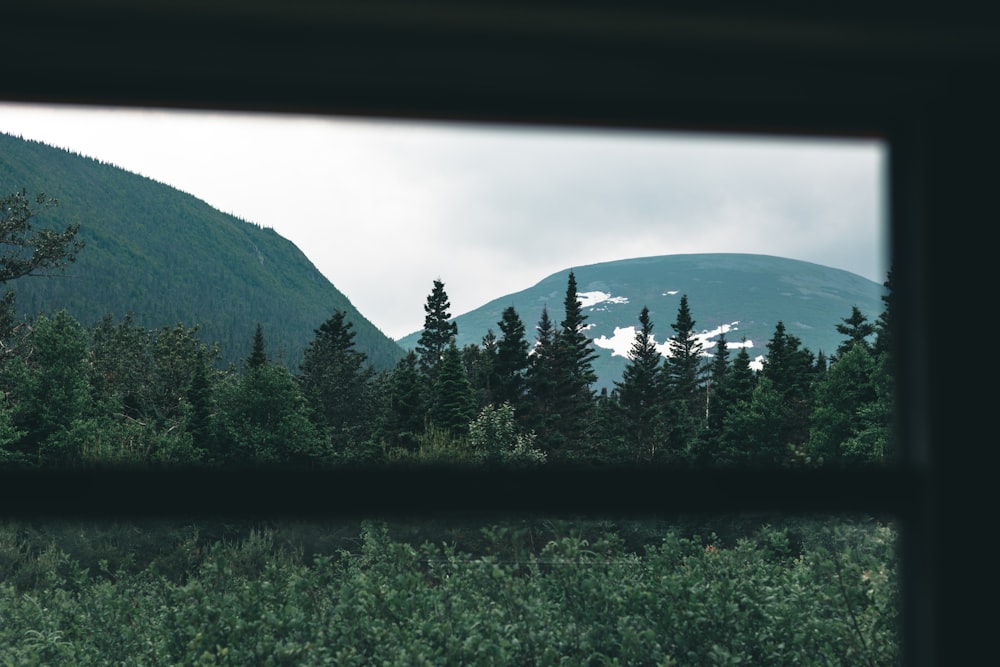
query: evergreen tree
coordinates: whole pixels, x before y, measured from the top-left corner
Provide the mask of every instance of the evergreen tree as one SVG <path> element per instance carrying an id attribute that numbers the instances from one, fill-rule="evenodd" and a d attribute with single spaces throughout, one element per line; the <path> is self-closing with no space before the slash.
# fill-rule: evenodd
<path id="1" fill-rule="evenodd" d="M 847 338 L 837 347 L 836 357 L 842 356 L 856 345 L 860 345 L 870 350 L 871 346 L 868 339 L 876 330 L 875 325 L 871 324 L 856 306 L 852 306 L 852 313 L 850 317 L 843 319 L 841 324 L 836 324 L 836 330 Z"/>
<path id="2" fill-rule="evenodd" d="M 480 346 L 469 344 L 462 349 L 463 362 L 479 408 L 492 403 L 493 399 L 493 387 L 495 380 L 494 366 L 497 353 L 497 341 L 491 328 L 483 338 Z"/>
<path id="3" fill-rule="evenodd" d="M 798 338 L 786 332 L 783 322 L 779 321 L 776 326 L 774 334 L 768 344 L 768 354 L 763 365 L 762 376 L 769 380 L 771 388 L 780 396 L 787 415 L 781 426 L 780 433 L 787 445 L 798 446 L 805 442 L 809 431 L 809 416 L 812 410 L 814 381 L 816 377 L 814 358 L 811 352 L 802 347 Z"/>
<path id="4" fill-rule="evenodd" d="M 655 458 L 657 425 L 662 415 L 663 399 L 662 378 L 660 364 L 662 357 L 653 337 L 653 324 L 649 316 L 648 308 L 644 306 L 639 316 L 640 328 L 636 333 L 621 380 L 615 382 L 620 430 L 625 440 L 626 458 L 636 464 Z"/>
<path id="5" fill-rule="evenodd" d="M 815 405 L 811 415 L 811 427 L 806 449 L 809 461 L 817 465 L 868 464 L 883 462 L 885 449 L 884 429 L 879 429 L 877 438 L 872 431 L 877 425 L 876 415 L 879 409 L 875 404 L 880 399 L 876 381 L 884 373 L 877 359 L 865 345 L 856 344 L 839 357 L 816 389 Z M 859 441 L 858 436 L 867 429 L 870 433 Z"/>
<path id="6" fill-rule="evenodd" d="M 428 404 L 426 388 L 418 366 L 417 354 L 411 350 L 397 365 L 390 375 L 388 405 L 383 415 L 381 430 L 384 438 L 390 447 L 414 451 L 419 447 L 418 437 L 423 433 L 428 410 Z"/>
<path id="7" fill-rule="evenodd" d="M 706 407 L 701 379 L 702 367 L 702 345 L 695 332 L 695 322 L 691 315 L 686 294 L 682 296 L 678 308 L 677 319 L 671 326 L 674 332 L 669 341 L 669 352 L 663 368 L 666 405 L 665 419 L 667 423 L 666 444 L 668 458 L 675 459 L 692 446 L 703 421 Z"/>
<path id="8" fill-rule="evenodd" d="M 695 332 L 695 323 L 688 305 L 687 295 L 682 295 L 678 309 L 677 319 L 671 326 L 674 332 L 669 341 L 669 351 L 664 368 L 668 392 L 673 400 L 682 402 L 693 417 L 697 417 L 704 413 L 704 403 L 700 380 L 702 344 Z"/>
<path id="9" fill-rule="evenodd" d="M 887 279 L 883 284 L 887 291 L 882 295 L 883 309 L 875 325 L 876 339 L 874 345 L 874 352 L 881 354 L 890 354 L 893 343 L 893 331 L 895 316 L 895 298 L 893 290 L 892 270 L 887 273 Z"/>
<path id="10" fill-rule="evenodd" d="M 553 460 L 579 459 L 584 456 L 589 443 L 587 438 L 595 398 L 592 385 L 597 379 L 591 363 L 598 357 L 591 340 L 586 334 L 586 317 L 582 311 L 582 305 L 578 298 L 575 274 L 571 271 L 568 277 L 566 294 L 564 300 L 565 316 L 555 336 L 555 368 L 560 384 L 560 391 L 555 397 L 559 403 L 557 410 L 560 416 L 559 425 L 561 445 L 559 450 L 553 453 Z"/>
<path id="11" fill-rule="evenodd" d="M 555 328 L 549 316 L 547 308 L 543 306 L 542 312 L 536 328 L 535 344 L 529 358 L 529 365 L 526 377 L 529 411 L 527 421 L 529 428 L 537 433 L 540 447 L 549 454 L 562 445 L 561 434 L 557 427 L 560 417 L 558 396 L 561 391 L 561 381 L 556 363 L 556 353 Z"/>
<path id="12" fill-rule="evenodd" d="M 460 435 L 466 433 L 470 422 L 476 415 L 477 407 L 471 384 L 468 379 L 459 349 L 453 341 L 446 349 L 434 383 L 430 413 L 431 420 L 434 426 L 445 430 L 453 435 Z"/>
<path id="13" fill-rule="evenodd" d="M 746 345 L 746 339 L 738 351 L 730 369 L 730 374 L 726 381 L 727 388 L 733 403 L 743 400 L 749 401 L 757 380 L 756 374 L 751 365 L 751 360 Z"/>
<path id="14" fill-rule="evenodd" d="M 211 423 L 212 413 L 213 387 L 208 368 L 204 362 L 197 365 L 187 393 L 188 411 L 187 429 L 191 436 L 193 448 L 206 452 L 209 459 L 220 460 L 215 444 L 212 439 Z"/>
<path id="15" fill-rule="evenodd" d="M 529 364 L 529 345 L 526 339 L 525 327 L 513 306 L 508 306 L 504 311 L 498 324 L 501 334 L 497 347 L 494 370 L 493 397 L 495 404 L 510 403 L 518 420 L 523 421 L 526 404 L 527 376 Z"/>
<path id="16" fill-rule="evenodd" d="M 375 372 L 366 363 L 366 354 L 355 350 L 353 324 L 345 319 L 345 313 L 336 309 L 332 316 L 316 330 L 314 339 L 305 350 L 299 376 L 300 386 L 308 404 L 330 437 L 335 449 L 341 452 L 367 441 L 371 435 L 372 407 L 367 385 Z"/>
<path id="17" fill-rule="evenodd" d="M 707 410 L 705 422 L 690 452 L 691 463 L 699 467 L 713 463 L 720 442 L 724 419 L 734 406 L 734 398 L 730 386 L 732 371 L 729 361 L 729 350 L 724 331 L 719 337 L 709 371 Z"/>
<path id="18" fill-rule="evenodd" d="M 779 467 L 784 465 L 788 458 L 788 445 L 787 430 L 788 409 L 781 394 L 767 376 L 761 376 L 756 384 L 748 401 L 740 401 L 724 418 L 720 443 L 714 457 L 715 464 L 724 466 L 747 467 Z"/>
<path id="19" fill-rule="evenodd" d="M 434 279 L 432 291 L 424 307 L 425 315 L 424 326 L 416 347 L 422 373 L 426 376 L 432 386 L 445 353 L 451 343 L 455 342 L 458 332 L 457 323 L 450 321 L 450 303 L 442 281 Z"/>
<path id="20" fill-rule="evenodd" d="M 264 365 L 268 362 L 262 328 L 262 326 L 258 321 L 256 328 L 252 344 L 252 350 L 246 361 L 248 368 L 256 368 Z"/>

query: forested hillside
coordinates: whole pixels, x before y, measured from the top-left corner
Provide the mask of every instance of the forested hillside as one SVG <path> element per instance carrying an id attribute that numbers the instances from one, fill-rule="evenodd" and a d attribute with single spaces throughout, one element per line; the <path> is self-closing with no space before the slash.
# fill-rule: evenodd
<path id="1" fill-rule="evenodd" d="M 349 299 L 325 278 L 296 246 L 270 229 L 235 218 L 169 186 L 98 161 L 39 143 L 0 133 L 0 193 L 43 193 L 59 201 L 57 206 L 46 209 L 35 225 L 61 228 L 68 224 L 80 224 L 79 237 L 87 248 L 64 274 L 47 278 L 27 278 L 16 283 L 18 312 L 28 317 L 64 309 L 86 327 L 97 323 L 107 314 L 118 320 L 132 312 L 134 323 L 147 327 L 198 326 L 198 336 L 209 344 L 219 343 L 222 362 L 237 361 L 247 356 L 258 321 L 267 333 L 272 356 L 295 370 L 316 328 L 336 311 L 344 312 L 355 329 L 358 347 L 377 368 L 391 368 L 404 352 L 354 308 Z"/>

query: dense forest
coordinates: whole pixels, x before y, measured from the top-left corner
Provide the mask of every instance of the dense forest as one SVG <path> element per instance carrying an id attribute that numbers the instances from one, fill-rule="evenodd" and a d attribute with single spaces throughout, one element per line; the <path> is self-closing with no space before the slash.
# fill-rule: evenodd
<path id="1" fill-rule="evenodd" d="M 236 521 L 70 523 L 4 522 L 0 530 L 0 664 L 405 664 L 880 665 L 900 663 L 895 534 L 891 521 L 873 517 L 560 521 L 541 518 L 481 525 L 389 524 L 302 525 Z M 196 325 L 145 328 L 127 316 L 86 327 L 62 310 L 21 321 L 13 316 L 16 293 L 9 290 L 0 313 L 0 466 L 17 469 L 126 465 L 327 467 L 351 464 L 450 463 L 491 466 L 632 465 L 765 467 L 884 465 L 892 460 L 891 273 L 882 316 L 870 323 L 855 307 L 836 328 L 844 341 L 831 356 L 815 355 L 777 323 L 762 370 L 754 371 L 744 348 L 732 356 L 723 336 L 713 351 L 702 350 L 694 331 L 696 306 L 681 298 L 665 358 L 652 343 L 653 323 L 644 307 L 626 369 L 611 391 L 593 391 L 593 349 L 571 271 L 558 324 L 545 309 L 531 336 L 512 307 L 478 345 L 458 347 L 445 284 L 434 280 L 418 345 L 391 369 L 377 370 L 356 347 L 353 326 L 338 309 L 318 327 L 295 369 L 272 357 L 263 325 L 246 332 L 251 352 L 238 363 L 219 365 L 220 349 L 199 339 Z M 0 282 L 61 269 L 87 249 L 76 241 L 77 229 L 34 231 L 30 224 L 34 209 L 47 203 L 19 193 L 2 200 Z"/>

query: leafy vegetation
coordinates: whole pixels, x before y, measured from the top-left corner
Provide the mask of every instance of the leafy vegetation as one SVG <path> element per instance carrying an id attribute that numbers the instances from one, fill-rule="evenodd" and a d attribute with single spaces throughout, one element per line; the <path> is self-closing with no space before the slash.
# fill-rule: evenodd
<path id="1" fill-rule="evenodd" d="M 154 530 L 127 525 L 0 525 L 0 664 L 153 665 L 499 664 L 684 665 L 898 665 L 898 575 L 894 565 L 895 529 L 880 522 L 818 519 L 761 525 L 731 538 L 642 524 L 644 543 L 634 545 L 637 528 L 585 522 L 517 521 L 477 527 L 466 525 L 431 540 L 410 526 L 367 522 L 358 527 L 310 525 L 250 526 L 211 536 L 200 525 L 160 525 Z M 121 550 L 115 541 L 140 545 L 141 552 Z"/>

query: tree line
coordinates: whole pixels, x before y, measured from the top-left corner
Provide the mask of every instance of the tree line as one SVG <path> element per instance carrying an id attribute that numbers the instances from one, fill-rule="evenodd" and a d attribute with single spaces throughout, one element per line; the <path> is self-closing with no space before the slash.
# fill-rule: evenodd
<path id="1" fill-rule="evenodd" d="M 252 333 L 251 353 L 238 364 L 221 365 L 219 347 L 200 340 L 197 324 L 142 328 L 128 315 L 116 322 L 109 314 L 88 329 L 63 310 L 18 323 L 13 316 L 14 292 L 7 291 L 0 314 L 0 464 L 29 466 L 66 466 L 108 463 L 315 466 L 393 462 L 512 464 L 662 464 L 688 466 L 872 465 L 891 458 L 892 376 L 890 364 L 891 272 L 880 318 L 871 323 L 855 306 L 837 327 L 844 340 L 832 355 L 813 354 L 778 321 L 760 370 L 754 370 L 745 345 L 733 354 L 723 333 L 710 351 L 702 348 L 688 296 L 682 296 L 664 356 L 655 342 L 653 322 L 644 306 L 623 374 L 610 391 L 595 392 L 595 354 L 573 274 L 569 272 L 561 320 L 556 324 L 545 307 L 531 337 L 516 310 L 509 306 L 479 344 L 459 348 L 444 283 L 436 279 L 424 306 L 424 326 L 417 345 L 391 369 L 378 371 L 355 346 L 353 325 L 339 309 L 317 328 L 295 371 L 270 358 L 261 324 Z M 3 199 L 2 240 L 12 249 L 0 264 L 0 283 L 64 267 L 81 249 L 75 229 L 32 231 L 33 204 L 22 192 Z"/>

